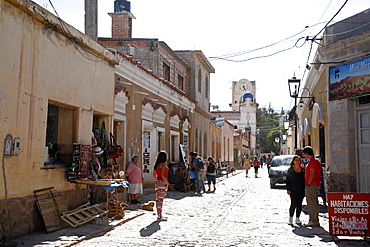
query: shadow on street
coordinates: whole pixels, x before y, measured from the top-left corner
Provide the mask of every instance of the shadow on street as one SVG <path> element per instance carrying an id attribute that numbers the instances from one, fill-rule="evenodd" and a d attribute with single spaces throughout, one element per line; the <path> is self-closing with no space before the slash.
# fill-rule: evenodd
<path id="1" fill-rule="evenodd" d="M 159 223 L 159 221 L 155 221 L 153 222 L 149 225 L 145 227 L 140 230 L 140 236 L 145 237 L 151 236 L 153 234 L 161 229 Z"/>
<path id="2" fill-rule="evenodd" d="M 333 239 L 325 229 L 321 227 L 312 227 L 296 226 L 292 226 L 295 228 L 291 231 L 295 234 L 304 237 L 309 238 L 313 238 L 316 236 L 318 236 L 322 242 L 333 242 Z"/>

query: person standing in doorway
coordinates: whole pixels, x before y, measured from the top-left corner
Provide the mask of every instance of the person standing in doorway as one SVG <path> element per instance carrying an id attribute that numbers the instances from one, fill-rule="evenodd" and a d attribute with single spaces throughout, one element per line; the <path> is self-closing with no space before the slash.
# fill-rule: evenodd
<path id="1" fill-rule="evenodd" d="M 168 173 L 169 169 L 166 164 L 167 158 L 167 153 L 164 151 L 160 151 L 157 156 L 154 166 L 154 169 L 153 176 L 156 181 L 155 184 L 156 200 L 157 218 L 158 221 L 167 221 L 167 218 L 163 217 L 162 212 L 163 203 L 164 199 L 166 196 L 168 189 L 169 182 L 168 181 Z"/>
<path id="2" fill-rule="evenodd" d="M 294 156 L 290 164 L 290 168 L 288 170 L 286 178 L 286 184 L 287 194 L 290 196 L 291 202 L 289 210 L 289 224 L 292 225 L 293 223 L 293 217 L 295 211 L 296 215 L 295 224 L 302 224 L 299 218 L 302 210 L 302 202 L 305 195 L 305 175 L 304 168 L 302 168 L 302 162 L 300 156 Z"/>
<path id="3" fill-rule="evenodd" d="M 319 219 L 318 220 L 319 210 L 318 194 L 320 187 L 321 183 L 320 178 L 322 169 L 322 165 L 318 159 L 314 157 L 314 153 L 312 147 L 308 146 L 303 149 L 302 153 L 305 158 L 309 160 L 308 164 L 305 171 L 305 194 L 308 207 L 309 215 L 309 222 L 303 226 L 309 227 L 313 227 L 320 226 Z"/>
<path id="4" fill-rule="evenodd" d="M 128 188 L 128 194 L 130 195 L 131 203 L 132 204 L 142 203 L 136 199 L 138 194 L 143 194 L 143 187 L 142 183 L 143 181 L 141 169 L 138 165 L 139 157 L 137 156 L 133 156 L 132 160 L 129 164 L 126 170 L 126 175 L 127 179 L 130 184 Z"/>

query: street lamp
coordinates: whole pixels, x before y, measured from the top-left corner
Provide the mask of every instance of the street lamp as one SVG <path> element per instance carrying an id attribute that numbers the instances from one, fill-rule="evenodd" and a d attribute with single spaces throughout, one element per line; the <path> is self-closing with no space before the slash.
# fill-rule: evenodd
<path id="1" fill-rule="evenodd" d="M 278 151 L 280 154 L 281 147 L 280 142 L 280 138 L 279 137 L 275 137 L 275 141 L 277 146 L 278 146 Z M 279 134 L 280 136 L 280 133 Z"/>
<path id="2" fill-rule="evenodd" d="M 287 134 L 285 132 L 282 136 L 283 141 L 286 141 L 287 139 Z"/>
<path id="3" fill-rule="evenodd" d="M 302 92 L 306 89 L 308 91 L 309 95 L 310 96 L 306 97 L 302 96 L 303 92 L 302 94 L 301 92 L 301 97 L 299 97 L 300 99 L 299 106 L 302 107 L 304 106 L 303 98 L 311 99 L 310 100 L 308 106 L 309 110 L 311 110 L 315 102 L 315 97 L 311 96 L 312 95 L 309 89 L 305 87 L 305 88 L 302 89 Z"/>
<path id="4" fill-rule="evenodd" d="M 300 83 L 301 80 L 296 78 L 295 75 L 292 79 L 288 79 L 288 83 L 289 87 L 290 95 L 292 98 L 297 98 L 298 96 L 299 91 Z"/>
<path id="5" fill-rule="evenodd" d="M 282 146 L 281 148 L 283 152 L 283 154 L 288 154 L 287 151 L 287 142 L 286 144 L 287 138 L 287 133 L 283 133 L 282 136 Z"/>
<path id="6" fill-rule="evenodd" d="M 288 79 L 288 83 L 289 87 L 290 97 L 294 98 L 295 100 L 294 110 L 294 114 L 295 136 L 295 141 L 294 148 L 296 151 L 297 147 L 297 118 L 296 114 L 297 100 L 299 91 L 300 83 L 301 80 L 296 78 L 295 75 L 292 79 Z"/>
<path id="7" fill-rule="evenodd" d="M 285 130 L 288 130 L 289 128 L 289 122 L 288 115 L 286 115 L 284 116 L 283 125 Z"/>

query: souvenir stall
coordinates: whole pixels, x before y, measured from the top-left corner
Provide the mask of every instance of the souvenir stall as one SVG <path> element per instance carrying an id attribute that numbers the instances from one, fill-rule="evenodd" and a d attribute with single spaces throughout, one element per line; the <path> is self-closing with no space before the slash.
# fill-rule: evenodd
<path id="1" fill-rule="evenodd" d="M 93 145 L 86 145 L 77 143 L 73 144 L 72 164 L 67 175 L 68 180 L 72 183 L 87 185 L 91 205 L 96 204 L 97 190 L 98 187 L 103 188 L 105 193 L 106 207 L 106 214 L 107 218 L 123 217 L 125 209 L 128 205 L 119 201 L 117 189 L 120 187 L 127 188 L 130 186 L 129 182 L 125 180 L 124 171 L 120 171 L 116 159 L 123 155 L 123 148 L 117 144 L 112 133 L 110 133 L 110 141 L 105 137 L 101 130 L 95 128 L 93 132 L 92 139 Z M 104 131 L 104 124 L 103 126 L 103 133 Z"/>

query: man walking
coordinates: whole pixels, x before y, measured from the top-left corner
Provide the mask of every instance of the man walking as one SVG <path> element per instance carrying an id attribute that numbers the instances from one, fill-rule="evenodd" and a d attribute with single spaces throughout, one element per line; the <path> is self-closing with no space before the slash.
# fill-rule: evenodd
<path id="1" fill-rule="evenodd" d="M 318 159 L 314 157 L 314 153 L 312 147 L 308 146 L 303 149 L 302 153 L 305 158 L 309 160 L 308 164 L 305 171 L 305 194 L 308 207 L 309 215 L 309 222 L 303 226 L 310 227 L 320 226 L 319 219 L 318 220 L 319 210 L 318 194 L 320 187 L 321 182 L 320 178 L 322 167 L 321 163 Z"/>
<path id="2" fill-rule="evenodd" d="M 205 191 L 205 187 L 203 177 L 204 168 L 204 164 L 202 158 L 198 157 L 198 154 L 195 152 L 191 152 L 190 155 L 192 159 L 191 166 L 193 170 L 194 168 L 194 172 L 196 176 L 195 179 L 195 184 L 196 192 L 199 196 L 201 192 L 202 189 L 204 193 Z"/>

